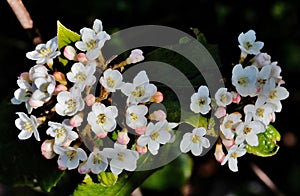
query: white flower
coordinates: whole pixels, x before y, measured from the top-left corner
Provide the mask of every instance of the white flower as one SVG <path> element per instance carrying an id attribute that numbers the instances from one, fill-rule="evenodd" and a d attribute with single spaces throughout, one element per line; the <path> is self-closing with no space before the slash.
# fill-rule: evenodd
<path id="1" fill-rule="evenodd" d="M 143 51 L 139 49 L 135 49 L 133 50 L 132 50 L 130 55 L 126 60 L 126 61 L 128 64 L 140 62 L 140 61 L 144 60 Z"/>
<path id="2" fill-rule="evenodd" d="M 47 63 L 61 54 L 59 53 L 61 52 L 57 51 L 58 46 L 57 41 L 57 37 L 54 37 L 45 44 L 38 44 L 35 49 L 34 51 L 28 52 L 27 51 L 26 56 L 28 59 L 35 60 L 37 64 L 43 64 Z"/>
<path id="3" fill-rule="evenodd" d="M 264 132 L 266 128 L 264 124 L 260 121 L 256 120 L 252 121 L 249 120 L 251 119 L 249 115 L 247 113 L 245 122 L 241 122 L 236 128 L 236 132 L 237 136 L 235 140 L 235 144 L 240 144 L 244 142 L 244 141 L 251 146 L 258 146 L 259 143 L 257 134 Z"/>
<path id="4" fill-rule="evenodd" d="M 32 86 L 27 82 L 29 81 L 18 79 L 17 82 L 19 89 L 18 89 L 14 92 L 14 96 L 11 100 L 12 103 L 15 104 L 20 104 L 24 102 L 27 110 L 29 114 L 31 113 L 33 108 L 31 106 L 29 102 L 32 96 L 32 94 L 34 90 Z"/>
<path id="5" fill-rule="evenodd" d="M 122 93 L 128 96 L 128 100 L 127 100 L 129 104 L 132 103 L 136 103 L 145 102 L 149 101 L 152 96 L 156 93 L 157 89 L 155 85 L 149 83 L 149 80 L 147 75 L 145 71 L 140 71 L 135 77 L 133 80 L 133 83 L 125 83 L 121 88 Z"/>
<path id="6" fill-rule="evenodd" d="M 264 44 L 264 43 L 259 41 L 255 42 L 256 38 L 255 31 L 251 30 L 249 30 L 249 31 L 244 34 L 245 33 L 241 33 L 238 37 L 239 47 L 240 48 L 242 53 L 241 56 L 245 57 L 248 54 L 252 54 L 256 55 L 259 54 L 261 49 L 263 48 Z"/>
<path id="7" fill-rule="evenodd" d="M 232 113 L 224 117 L 224 118 L 220 126 L 220 129 L 223 134 L 224 135 L 226 139 L 233 139 L 234 137 L 234 133 L 237 126 L 240 122 L 242 122 L 241 118 L 242 116 L 241 114 L 236 112 L 237 113 Z"/>
<path id="8" fill-rule="evenodd" d="M 60 92 L 57 96 L 57 104 L 55 105 L 55 109 L 58 114 L 62 116 L 72 116 L 78 112 L 84 109 L 84 101 L 82 98 L 81 94 L 77 89 L 73 88 L 69 91 L 71 92 L 65 91 Z"/>
<path id="9" fill-rule="evenodd" d="M 91 172 L 95 174 L 99 174 L 101 172 L 106 170 L 108 166 L 108 162 L 107 158 L 103 152 L 98 150 L 99 149 L 96 149 L 92 152 L 91 152 L 86 163 L 88 168 L 92 171 Z"/>
<path id="10" fill-rule="evenodd" d="M 251 63 L 259 68 L 266 66 L 266 65 L 270 65 L 271 63 L 271 56 L 266 53 L 260 53 L 254 57 L 251 61 L 254 63 Z"/>
<path id="11" fill-rule="evenodd" d="M 228 89 L 226 88 L 222 88 L 218 89 L 215 95 L 216 102 L 218 106 L 220 106 L 224 107 L 232 103 L 232 94 L 226 90 Z"/>
<path id="12" fill-rule="evenodd" d="M 234 172 L 237 172 L 238 170 L 237 162 L 238 164 L 237 158 L 242 156 L 246 154 L 247 150 L 246 152 L 245 145 L 243 144 L 239 145 L 235 145 L 230 148 L 229 147 L 228 153 L 223 160 L 221 164 L 222 165 L 224 165 L 228 160 L 228 165 L 230 170 Z"/>
<path id="13" fill-rule="evenodd" d="M 244 68 L 243 68 L 241 64 L 236 64 L 232 71 L 232 83 L 236 88 L 237 91 L 240 95 L 245 97 L 249 95 L 252 96 L 253 96 L 256 94 L 256 90 L 255 85 L 257 80 L 257 76 L 258 70 L 255 66 L 248 66 Z"/>
<path id="14" fill-rule="evenodd" d="M 24 113 L 22 112 L 18 112 L 16 113 L 19 117 L 19 118 L 15 120 L 15 126 L 21 131 L 18 136 L 18 137 L 20 140 L 24 140 L 30 138 L 32 135 L 33 134 L 37 141 L 40 141 L 40 138 L 39 133 L 37 129 L 38 125 L 37 120 L 35 116 L 31 115 L 30 118 Z"/>
<path id="15" fill-rule="evenodd" d="M 85 161 L 87 158 L 86 152 L 82 149 L 81 148 L 67 147 L 64 148 L 56 145 L 54 145 L 54 149 L 55 153 L 59 154 L 58 160 L 57 162 L 60 168 L 68 168 L 69 170 L 74 169 L 78 167 L 80 161 Z"/>
<path id="16" fill-rule="evenodd" d="M 47 78 L 48 76 L 48 69 L 43 65 L 36 65 L 32 67 L 31 67 L 29 71 L 29 77 L 31 81 L 33 81 L 38 78 L 42 77 L 43 78 Z"/>
<path id="17" fill-rule="evenodd" d="M 102 135 L 106 132 L 110 132 L 114 130 L 116 127 L 116 122 L 115 118 L 117 117 L 118 113 L 116 106 L 110 106 L 106 107 L 104 104 L 97 102 L 92 106 L 92 110 L 88 115 L 87 120 L 88 122 L 91 126 L 93 132 L 98 136 Z"/>
<path id="18" fill-rule="evenodd" d="M 67 76 L 68 80 L 75 84 L 82 92 L 86 86 L 90 86 L 92 85 L 96 82 L 96 78 L 94 75 L 94 74 L 96 70 L 96 64 L 94 63 L 87 65 L 86 66 L 79 62 L 80 63 L 74 63 L 72 67 L 70 72 L 67 73 Z"/>
<path id="19" fill-rule="evenodd" d="M 58 145 L 62 146 L 63 145 L 70 140 L 72 141 L 78 138 L 78 134 L 74 131 L 72 131 L 73 127 L 69 125 L 69 120 L 65 119 L 62 123 L 60 123 L 49 121 L 48 124 L 50 126 L 47 130 L 46 133 L 52 137 L 56 138 L 55 139 L 55 144 Z"/>
<path id="20" fill-rule="evenodd" d="M 113 70 L 110 68 L 106 70 L 105 70 L 102 77 L 100 78 L 100 82 L 105 89 L 109 92 L 114 92 L 117 90 L 115 89 L 120 89 L 123 84 L 122 79 L 123 81 L 123 77 L 121 73 L 117 70 Z"/>
<path id="21" fill-rule="evenodd" d="M 103 151 L 106 156 L 110 159 L 110 170 L 111 170 L 113 174 L 118 175 L 124 170 L 122 169 L 129 171 L 133 171 L 136 169 L 137 165 L 137 161 L 139 157 L 139 156 L 138 152 L 131 150 L 127 149 L 124 145 L 122 145 L 115 143 L 114 148 L 104 148 Z"/>
<path id="22" fill-rule="evenodd" d="M 275 105 L 274 104 L 266 103 L 262 105 L 254 104 L 256 105 L 250 104 L 249 104 L 244 107 L 244 113 L 246 114 L 250 114 L 253 119 L 256 120 L 263 122 L 266 126 L 267 125 L 271 122 L 273 117 L 273 113 L 275 109 Z"/>
<path id="23" fill-rule="evenodd" d="M 261 105 L 263 105 L 263 103 L 270 103 L 275 105 L 275 112 L 280 112 L 282 109 L 282 105 L 280 101 L 286 99 L 289 95 L 289 93 L 286 88 L 279 86 L 275 87 L 275 83 L 272 83 L 266 87 L 263 92 L 259 95 L 257 99 L 256 104 Z"/>
<path id="24" fill-rule="evenodd" d="M 149 152 L 154 155 L 156 155 L 160 146 L 160 144 L 165 144 L 170 141 L 171 136 L 169 132 L 167 131 L 166 126 L 168 126 L 168 122 L 166 121 L 161 121 L 154 124 L 151 122 L 148 124 L 144 135 L 142 135 L 138 138 L 137 143 L 140 146 L 144 146 L 148 145 Z"/>
<path id="25" fill-rule="evenodd" d="M 145 116 L 147 114 L 148 110 L 148 108 L 144 105 L 131 105 L 127 108 L 126 113 L 126 124 L 133 129 L 136 129 L 145 127 L 147 123 L 147 120 Z"/>
<path id="26" fill-rule="evenodd" d="M 209 97 L 209 91 L 207 87 L 208 86 L 205 86 L 201 85 L 198 90 L 198 92 L 193 94 L 191 97 L 191 101 L 190 108 L 193 112 L 197 113 L 206 114 L 210 111 L 211 107 L 208 105 L 211 103 L 211 99 Z"/>
<path id="27" fill-rule="evenodd" d="M 45 102 L 49 101 L 52 96 L 54 92 L 56 83 L 55 80 L 54 76 L 50 75 L 46 76 L 48 77 L 40 77 L 35 79 L 34 82 L 35 85 L 37 89 L 33 92 L 32 96 L 32 100 L 37 101 Z"/>
<path id="28" fill-rule="evenodd" d="M 103 47 L 105 42 L 110 39 L 110 36 L 104 31 L 102 31 L 102 22 L 98 20 L 97 19 L 94 23 L 93 29 L 85 28 L 83 28 L 80 30 L 82 41 L 77 41 L 75 44 L 75 45 L 79 50 L 84 51 L 88 51 L 86 52 L 86 56 L 89 60 L 93 60 L 95 59 L 99 56 L 101 52 L 101 48 Z"/>
<path id="29" fill-rule="evenodd" d="M 191 151 L 193 155 L 198 156 L 202 154 L 203 148 L 208 148 L 210 147 L 210 143 L 208 139 L 204 137 L 206 133 L 206 129 L 202 127 L 198 128 L 193 129 L 192 133 L 185 133 L 180 143 L 180 148 L 181 152 L 186 153 L 190 151 Z"/>

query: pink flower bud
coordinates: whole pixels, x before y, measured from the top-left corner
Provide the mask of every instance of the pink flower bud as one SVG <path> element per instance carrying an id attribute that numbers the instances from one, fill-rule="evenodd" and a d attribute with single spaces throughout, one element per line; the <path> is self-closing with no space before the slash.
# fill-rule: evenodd
<path id="1" fill-rule="evenodd" d="M 90 172 L 90 168 L 88 168 L 86 163 L 88 162 L 86 161 L 84 162 L 79 164 L 78 168 L 78 172 L 81 174 L 85 174 Z"/>
<path id="2" fill-rule="evenodd" d="M 226 111 L 225 107 L 218 107 L 214 114 L 217 118 L 220 118 L 226 115 L 227 112 Z"/>
<path id="3" fill-rule="evenodd" d="M 126 145 L 129 143 L 130 139 L 128 136 L 128 135 L 127 131 L 122 131 L 118 133 L 118 136 L 117 141 L 119 144 Z"/>
<path id="4" fill-rule="evenodd" d="M 31 82 L 29 74 L 29 72 L 25 72 L 21 73 L 19 78 L 20 80 L 24 80 L 28 82 L 29 84 Z"/>
<path id="5" fill-rule="evenodd" d="M 77 55 L 75 49 L 71 46 L 66 46 L 64 50 L 64 56 L 69 60 L 77 60 L 77 56 L 76 58 Z"/>
<path id="6" fill-rule="evenodd" d="M 163 101 L 164 97 L 162 93 L 158 91 L 151 97 L 150 102 L 162 103 L 161 102 Z"/>
<path id="7" fill-rule="evenodd" d="M 151 114 L 149 116 L 150 120 L 161 121 L 166 119 L 166 115 L 164 111 L 160 110 L 156 110 L 158 111 L 155 111 Z"/>
<path id="8" fill-rule="evenodd" d="M 253 65 L 257 66 L 259 68 L 264 67 L 262 66 L 269 65 L 271 62 L 271 56 L 266 53 L 259 53 L 255 58 L 254 56 L 255 62 L 254 60 Z"/>
<path id="9" fill-rule="evenodd" d="M 140 61 L 144 60 L 143 51 L 139 49 L 135 49 L 133 50 L 132 50 L 130 55 L 126 60 L 126 61 L 128 64 L 140 62 Z"/>
<path id="10" fill-rule="evenodd" d="M 86 54 L 84 53 L 79 53 L 77 56 L 78 61 L 84 64 L 86 64 L 88 61 L 87 57 L 86 59 Z"/>
<path id="11" fill-rule="evenodd" d="M 99 138 L 101 138 L 101 139 L 106 137 L 108 133 L 109 132 L 103 131 L 105 132 L 100 132 L 102 133 L 95 135 Z"/>
<path id="12" fill-rule="evenodd" d="M 56 155 L 53 150 L 54 140 L 55 139 L 49 139 L 47 140 L 46 140 L 42 143 L 41 148 L 42 155 L 47 159 L 51 159 L 54 158 L 55 154 Z"/>
<path id="13" fill-rule="evenodd" d="M 237 93 L 233 91 L 231 92 L 232 96 L 232 102 L 238 104 L 239 104 L 239 103 L 241 99 L 241 98 L 240 94 Z"/>
<path id="14" fill-rule="evenodd" d="M 78 114 L 74 116 L 70 119 L 70 125 L 73 127 L 79 127 L 83 121 L 82 115 L 80 114 Z"/>
<path id="15" fill-rule="evenodd" d="M 63 167 L 59 165 L 58 164 L 58 169 L 63 171 L 64 170 L 68 169 L 66 168 L 68 167 Z"/>
<path id="16" fill-rule="evenodd" d="M 61 84 L 60 84 L 56 86 L 54 92 L 54 93 L 56 96 L 59 92 L 66 91 L 68 90 L 66 86 Z"/>
<path id="17" fill-rule="evenodd" d="M 147 151 L 147 146 L 140 146 L 136 144 L 136 148 L 135 148 L 138 153 L 141 154 L 145 154 Z"/>
<path id="18" fill-rule="evenodd" d="M 141 128 L 136 128 L 135 131 L 136 133 L 141 135 L 145 133 L 146 129 L 146 126 L 145 126 Z"/>
<path id="19" fill-rule="evenodd" d="M 233 146 L 235 143 L 234 139 L 228 139 L 222 138 L 222 142 L 223 144 L 227 149 Z"/>
<path id="20" fill-rule="evenodd" d="M 224 159 L 225 157 L 225 155 L 223 151 L 222 144 L 223 143 L 218 142 L 216 145 L 215 151 L 214 155 L 216 160 L 221 163 Z"/>
<path id="21" fill-rule="evenodd" d="M 84 99 L 87 105 L 88 106 L 92 106 L 95 102 L 96 99 L 94 95 L 92 94 L 88 94 Z"/>
<path id="22" fill-rule="evenodd" d="M 45 101 L 37 100 L 30 99 L 29 101 L 29 105 L 33 108 L 35 109 L 39 107 L 43 106 L 44 102 Z"/>
<path id="23" fill-rule="evenodd" d="M 54 72 L 53 75 L 56 81 L 57 81 L 61 84 L 63 85 L 67 85 L 67 81 L 64 74 L 61 72 Z"/>

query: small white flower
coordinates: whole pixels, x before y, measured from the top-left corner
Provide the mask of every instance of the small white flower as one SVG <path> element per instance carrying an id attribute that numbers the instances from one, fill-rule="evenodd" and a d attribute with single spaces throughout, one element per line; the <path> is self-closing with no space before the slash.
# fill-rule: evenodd
<path id="1" fill-rule="evenodd" d="M 249 115 L 247 113 L 245 122 L 241 122 L 236 128 L 236 132 L 237 136 L 235 140 L 235 144 L 240 144 L 244 142 L 244 141 L 251 146 L 258 146 L 259 143 L 257 134 L 264 132 L 266 128 L 264 124 L 260 121 L 256 120 L 252 121 L 249 120 L 251 119 Z"/>
<path id="2" fill-rule="evenodd" d="M 92 85 L 96 82 L 96 78 L 94 75 L 94 74 L 96 70 L 96 64 L 94 63 L 87 65 L 86 66 L 79 62 L 80 63 L 74 63 L 72 67 L 70 72 L 67 73 L 67 76 L 68 80 L 75 84 L 82 92 L 86 86 L 90 86 Z"/>
<path id="3" fill-rule="evenodd" d="M 92 110 L 88 115 L 87 120 L 88 122 L 91 126 L 93 132 L 98 136 L 105 134 L 105 132 L 109 132 L 113 131 L 116 127 L 116 122 L 115 118 L 117 117 L 118 113 L 117 107 L 115 106 L 110 106 L 106 107 L 104 104 L 97 102 L 92 106 Z"/>
<path id="4" fill-rule="evenodd" d="M 206 114 L 210 111 L 211 108 L 209 104 L 211 103 L 211 99 L 209 97 L 209 91 L 207 87 L 208 86 L 205 86 L 201 85 L 198 90 L 198 92 L 193 94 L 191 97 L 191 101 L 190 108 L 193 112 L 197 113 Z"/>
<path id="5" fill-rule="evenodd" d="M 106 157 L 107 156 L 110 160 L 110 170 L 111 170 L 113 174 L 118 175 L 124 170 L 122 169 L 129 171 L 133 171 L 136 169 L 137 165 L 137 161 L 139 157 L 139 156 L 138 152 L 131 150 L 127 149 L 124 145 L 122 145 L 115 143 L 114 148 L 104 148 L 103 151 Z"/>
<path id="6" fill-rule="evenodd" d="M 250 104 L 249 104 L 244 107 L 244 113 L 246 114 L 250 114 L 253 119 L 256 120 L 263 122 L 266 126 L 270 123 L 273 117 L 273 113 L 275 109 L 275 105 L 274 104 L 266 103 L 262 105 L 254 104 L 256 105 Z"/>
<path id="7" fill-rule="evenodd" d="M 232 94 L 226 90 L 228 89 L 226 88 L 221 88 L 219 89 L 218 89 L 215 95 L 216 102 L 218 106 L 224 107 L 232 103 Z"/>
<path id="8" fill-rule="evenodd" d="M 137 63 L 144 60 L 143 51 L 139 49 L 135 49 L 133 50 L 132 50 L 130 55 L 126 60 L 127 63 L 129 64 L 133 63 Z"/>
<path id="9" fill-rule="evenodd" d="M 38 44 L 35 49 L 36 50 L 26 53 L 26 56 L 28 59 L 35 60 L 37 64 L 43 64 L 47 63 L 53 59 L 60 55 L 60 51 L 57 51 L 58 46 L 57 41 L 57 37 L 54 37 L 45 44 Z"/>
<path id="10" fill-rule="evenodd" d="M 106 70 L 105 70 L 102 77 L 100 78 L 100 82 L 105 89 L 109 92 L 114 92 L 118 89 L 120 89 L 123 84 L 122 79 L 123 81 L 123 77 L 121 73 L 117 70 L 113 70 L 110 68 Z"/>
<path id="11" fill-rule="evenodd" d="M 18 112 L 16 113 L 19 117 L 19 118 L 15 120 L 15 126 L 21 131 L 18 136 L 18 137 L 20 140 L 24 140 L 30 138 L 32 135 L 33 134 L 37 141 L 40 141 L 40 138 L 39 133 L 37 129 L 38 125 L 37 120 L 35 116 L 31 115 L 30 118 L 24 113 L 22 112 Z"/>
<path id="12" fill-rule="evenodd" d="M 131 105 L 127 108 L 126 113 L 126 124 L 133 129 L 137 129 L 145 127 L 147 123 L 147 120 L 145 116 L 147 114 L 148 110 L 148 108 L 144 105 Z"/>
<path id="13" fill-rule="evenodd" d="M 228 153 L 223 160 L 221 164 L 222 165 L 224 165 L 228 160 L 228 165 L 230 170 L 234 172 L 237 172 L 238 170 L 237 162 L 238 164 L 237 158 L 242 156 L 246 154 L 247 150 L 246 152 L 245 145 L 243 144 L 239 145 L 235 145 L 230 148 L 229 147 Z"/>
<path id="14" fill-rule="evenodd" d="M 185 133 L 180 143 L 180 148 L 181 152 L 186 153 L 190 151 L 191 151 L 193 155 L 198 156 L 202 154 L 203 148 L 208 148 L 210 147 L 210 143 L 208 139 L 204 137 L 206 133 L 206 129 L 202 127 L 198 128 L 193 129 L 192 133 Z"/>
<path id="15" fill-rule="evenodd" d="M 167 131 L 166 126 L 168 126 L 168 122 L 166 121 L 161 121 L 154 124 L 151 122 L 148 124 L 144 135 L 142 135 L 138 138 L 137 143 L 140 146 L 144 146 L 148 145 L 149 152 L 154 155 L 156 155 L 158 152 L 160 145 L 161 144 L 165 144 L 170 141 L 171 136 L 169 132 Z"/>
<path id="16" fill-rule="evenodd" d="M 84 109 L 84 101 L 82 98 L 81 94 L 77 89 L 73 88 L 69 91 L 71 92 L 65 91 L 60 92 L 57 96 L 57 104 L 55 105 L 55 109 L 58 114 L 62 116 L 72 116 L 78 112 Z"/>
<path id="17" fill-rule="evenodd" d="M 103 47 L 105 42 L 110 39 L 110 36 L 104 31 L 102 31 L 102 22 L 98 20 L 94 22 L 94 24 L 93 29 L 85 28 L 83 28 L 80 30 L 82 41 L 77 41 L 75 44 L 75 45 L 79 50 L 84 51 L 88 51 L 86 52 L 86 56 L 89 60 L 93 60 L 95 59 L 99 56 L 101 52 L 101 48 Z"/>
<path id="18" fill-rule="evenodd" d="M 48 124 L 50 126 L 47 130 L 46 133 L 52 137 L 56 138 L 55 139 L 55 144 L 61 146 L 63 146 L 69 140 L 73 141 L 74 140 L 78 138 L 78 134 L 74 131 L 72 131 L 73 127 L 69 125 L 69 120 L 65 119 L 62 123 L 60 123 L 49 121 Z"/>
<path id="19" fill-rule="evenodd" d="M 241 64 L 236 64 L 232 71 L 232 83 L 236 88 L 237 91 L 240 95 L 245 97 L 249 95 L 253 97 L 256 93 L 256 89 L 255 85 L 257 80 L 257 76 L 258 70 L 255 66 L 248 66 L 244 68 L 243 68 Z"/>
<path id="20" fill-rule="evenodd" d="M 31 81 L 35 81 L 34 80 L 41 77 L 42 78 L 47 78 L 48 76 L 48 69 L 43 65 L 36 65 L 32 67 L 31 67 L 29 71 L 29 77 Z"/>
<path id="21" fill-rule="evenodd" d="M 121 88 L 122 93 L 129 97 L 127 101 L 129 104 L 134 103 L 148 102 L 152 96 L 156 93 L 157 89 L 158 88 L 154 85 L 149 83 L 149 80 L 147 75 L 145 71 L 140 71 L 135 77 L 133 80 L 133 83 L 125 83 Z"/>
<path id="22" fill-rule="evenodd" d="M 70 169 L 68 170 L 74 169 L 78 167 L 80 161 L 85 161 L 87 158 L 86 152 L 82 149 L 81 148 L 67 147 L 64 148 L 56 145 L 54 145 L 54 149 L 55 153 L 59 154 L 58 160 L 57 162 L 59 167 L 61 168 Z"/>
<path id="23" fill-rule="evenodd" d="M 238 37 L 239 47 L 240 48 L 242 53 L 241 56 L 245 57 L 248 54 L 252 54 L 256 55 L 259 54 L 261 49 L 263 48 L 264 44 L 264 43 L 259 41 L 255 42 L 256 38 L 255 31 L 251 30 L 249 30 L 249 31 L 244 34 L 245 33 L 241 33 Z"/>
<path id="24" fill-rule="evenodd" d="M 240 122 L 242 122 L 241 118 L 242 116 L 241 114 L 236 112 L 237 113 L 232 113 L 224 117 L 224 118 L 220 126 L 220 129 L 223 134 L 224 135 L 226 139 L 233 139 L 234 137 L 234 133 L 237 126 Z"/>
<path id="25" fill-rule="evenodd" d="M 11 100 L 12 103 L 16 105 L 16 104 L 20 104 L 24 102 L 27 110 L 29 114 L 31 113 L 33 108 L 31 106 L 29 102 L 32 96 L 34 90 L 32 86 L 27 82 L 29 81 L 18 79 L 17 82 L 19 89 L 18 89 L 14 92 L 14 96 Z"/>
<path id="26" fill-rule="evenodd" d="M 87 163 L 87 168 L 89 168 L 91 172 L 95 174 L 99 174 L 101 172 L 106 170 L 108 166 L 108 162 L 107 158 L 103 152 L 97 149 L 92 152 L 91 152 L 89 156 L 86 165 Z"/>
<path id="27" fill-rule="evenodd" d="M 53 94 L 55 89 L 56 82 L 54 76 L 50 75 L 46 76 L 48 77 L 40 77 L 35 79 L 34 82 L 35 85 L 37 89 L 33 92 L 32 96 L 32 100 L 37 101 L 45 102 L 49 101 Z"/>

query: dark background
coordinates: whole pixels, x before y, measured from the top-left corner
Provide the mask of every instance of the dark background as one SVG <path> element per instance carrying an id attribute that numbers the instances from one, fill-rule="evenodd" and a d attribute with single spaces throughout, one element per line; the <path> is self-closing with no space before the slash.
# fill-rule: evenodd
<path id="1" fill-rule="evenodd" d="M 98 0 L 81 1 L 77 0 L 51 0 L 46 1 L 36 0 L 23 0 L 34 22 L 35 27 L 39 29 L 43 41 L 47 41 L 56 34 L 56 21 L 60 20 L 62 24 L 77 32 L 84 26 L 90 27 L 95 18 L 101 19 L 105 30 L 109 33 L 132 26 L 149 24 L 170 26 L 181 30 L 192 35 L 191 27 L 198 28 L 206 37 L 209 43 L 217 44 L 219 48 L 219 53 L 223 66 L 230 66 L 237 61 L 240 53 L 237 40 L 238 35 L 251 29 L 257 32 L 257 40 L 265 42 L 263 51 L 271 55 L 273 61 L 278 61 L 282 69 L 282 76 L 286 83 L 285 87 L 290 91 L 290 97 L 283 102 L 283 111 L 276 115 L 277 120 L 274 125 L 282 133 L 281 148 L 276 156 L 268 158 L 261 158 L 248 155 L 240 159 L 238 173 L 231 173 L 227 167 L 222 167 L 212 159 L 214 155 L 194 158 L 194 171 L 185 191 L 195 195 L 224 195 L 232 193 L 234 195 L 275 195 L 279 194 L 269 189 L 255 174 L 251 168 L 251 163 L 255 163 L 269 176 L 283 195 L 300 195 L 299 125 L 300 97 L 299 79 L 300 75 L 300 54 L 299 1 L 293 0 L 257 1 L 259 0 L 243 1 L 202 0 L 198 1 L 154 0 L 149 1 L 133 0 L 112 0 L 108 1 Z M 33 50 L 32 37 L 33 32 L 24 30 L 5 0 L 1 1 L 0 6 L 0 76 L 1 100 L 11 95 L 17 87 L 16 80 L 19 73 L 28 70 L 31 64 L 25 57 L 25 52 Z M 0 107 L 0 111 L 6 109 Z"/>

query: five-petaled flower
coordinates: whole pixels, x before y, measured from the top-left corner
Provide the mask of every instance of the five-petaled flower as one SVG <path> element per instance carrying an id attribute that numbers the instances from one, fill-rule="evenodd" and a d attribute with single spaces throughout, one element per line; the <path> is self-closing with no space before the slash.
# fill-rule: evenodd
<path id="1" fill-rule="evenodd" d="M 30 138 L 32 135 L 33 134 L 37 141 L 40 141 L 40 138 L 38 130 L 37 131 L 38 123 L 36 117 L 33 115 L 30 116 L 30 119 L 25 113 L 21 112 L 20 112 L 15 113 L 19 116 L 19 118 L 15 120 L 15 124 L 18 129 L 21 130 L 21 131 L 18 136 L 19 139 L 24 140 Z"/>
<path id="2" fill-rule="evenodd" d="M 109 92 L 114 92 L 118 89 L 120 89 L 123 84 L 122 79 L 123 81 L 123 77 L 121 73 L 117 70 L 113 70 L 110 68 L 106 70 L 105 70 L 102 77 L 100 78 L 100 82 L 105 89 Z"/>
<path id="3" fill-rule="evenodd" d="M 190 108 L 193 112 L 197 113 L 206 114 L 210 111 L 211 108 L 209 104 L 211 103 L 211 99 L 209 97 L 209 91 L 207 87 L 208 86 L 205 86 L 201 85 L 198 90 L 198 92 L 193 94 L 191 97 L 191 101 Z"/>
<path id="4" fill-rule="evenodd" d="M 228 165 L 230 170 L 237 173 L 238 169 L 237 162 L 238 164 L 237 158 L 242 156 L 246 154 L 246 152 L 245 145 L 243 144 L 240 145 L 235 145 L 230 148 L 229 147 L 228 153 L 223 160 L 221 164 L 222 165 L 224 165 L 228 160 Z"/>
<path id="5" fill-rule="evenodd" d="M 82 149 L 81 148 L 67 147 L 63 147 L 55 145 L 54 145 L 53 149 L 55 150 L 53 151 L 59 155 L 58 160 L 57 162 L 60 169 L 67 169 L 71 170 L 72 169 L 76 169 L 78 166 L 80 161 L 85 161 L 87 158 L 86 152 Z"/>
<path id="6" fill-rule="evenodd" d="M 256 39 L 255 31 L 251 30 L 249 30 L 249 31 L 244 34 L 245 33 L 241 33 L 238 37 L 239 47 L 241 50 L 241 56 L 246 58 L 247 54 L 252 54 L 256 55 L 259 54 L 261 49 L 263 48 L 264 44 L 264 43 L 259 41 L 255 41 Z"/>

